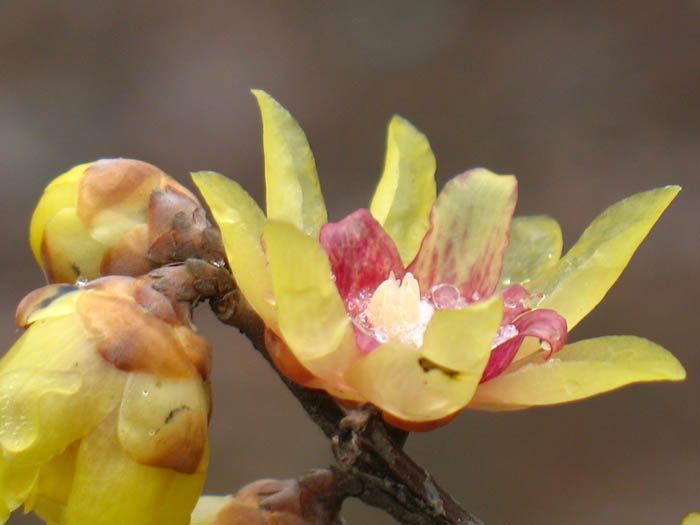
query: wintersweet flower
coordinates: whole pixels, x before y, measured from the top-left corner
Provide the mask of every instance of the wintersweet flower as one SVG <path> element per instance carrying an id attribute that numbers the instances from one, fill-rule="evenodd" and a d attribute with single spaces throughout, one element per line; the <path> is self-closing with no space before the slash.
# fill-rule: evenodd
<path id="1" fill-rule="evenodd" d="M 125 159 L 104 159 L 76 166 L 53 180 L 46 188 L 33 214 L 30 229 L 30 242 L 35 258 L 44 271 L 48 281 L 73 283 L 78 279 L 94 279 L 102 275 L 140 275 L 169 262 L 176 241 L 181 247 L 189 242 L 202 244 L 202 235 L 208 225 L 201 205 L 194 195 L 155 166 L 141 161 Z"/>
<path id="2" fill-rule="evenodd" d="M 683 379 L 686 371 L 668 351 L 645 339 L 628 336 L 601 337 L 565 345 L 569 331 L 599 302 L 614 283 L 645 236 L 681 188 L 669 186 L 634 195 L 608 208 L 590 225 L 569 252 L 561 258 L 562 238 L 558 223 L 547 216 L 512 217 L 516 199 L 516 179 L 476 168 L 452 179 L 436 198 L 434 155 L 425 136 L 399 116 L 389 123 L 384 171 L 368 210 L 358 210 L 337 223 L 328 223 L 313 156 L 302 130 L 287 111 L 265 93 L 254 91 L 262 112 L 265 165 L 267 216 L 238 184 L 210 171 L 192 175 L 221 230 L 230 266 L 241 292 L 266 324 L 267 347 L 278 368 L 294 381 L 309 387 L 320 388 L 345 401 L 373 403 L 392 423 L 409 430 L 424 430 L 443 424 L 464 408 L 503 410 L 565 402 L 592 396 L 633 382 Z"/>
<path id="3" fill-rule="evenodd" d="M 34 511 L 48 523 L 74 525 L 95 524 L 187 524 L 203 485 L 208 461 L 208 440 L 210 348 L 206 340 L 195 332 L 189 321 L 188 309 L 151 288 L 148 278 L 106 277 L 81 286 L 51 285 L 30 293 L 17 308 L 17 323 L 27 330 L 0 361 L 0 523 L 4 523 L 12 511 L 24 502 L 25 512 Z"/>

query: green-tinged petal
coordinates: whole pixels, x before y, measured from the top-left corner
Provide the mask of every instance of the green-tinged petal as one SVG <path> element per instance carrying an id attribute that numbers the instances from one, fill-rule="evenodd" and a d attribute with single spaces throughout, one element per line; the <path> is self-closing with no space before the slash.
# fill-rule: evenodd
<path id="1" fill-rule="evenodd" d="M 511 225 L 509 246 L 505 252 L 499 287 L 503 288 L 515 284 L 521 284 L 525 286 L 533 279 L 556 264 L 560 259 L 562 248 L 562 235 L 560 227 L 556 220 L 545 215 L 537 215 L 535 216 L 519 216 L 514 218 Z"/>
<path id="2" fill-rule="evenodd" d="M 502 320 L 502 300 L 499 295 L 495 295 L 487 300 L 455 310 L 442 309 L 435 312 L 427 327 L 421 351 L 423 356 L 438 366 L 451 370 L 476 375 L 479 380 L 490 355 L 491 347 Z"/>
<path id="3" fill-rule="evenodd" d="M 271 277 L 261 245 L 261 238 L 266 219 L 263 213 L 255 202 L 239 184 L 217 173 L 211 172 L 199 172 L 191 174 L 193 179 L 207 204 L 221 232 L 229 264 L 238 286 L 251 305 L 267 325 L 273 328 L 277 326 Z"/>
<path id="4" fill-rule="evenodd" d="M 566 319 L 569 331 L 598 304 L 623 271 L 639 245 L 663 212 L 680 190 L 679 186 L 668 186 L 636 194 L 617 203 L 607 209 L 590 224 L 578 241 L 556 265 L 542 275 L 527 288 L 532 293 L 540 293 L 544 296 L 537 307 L 555 310 Z"/>
<path id="5" fill-rule="evenodd" d="M 444 283 L 453 285 L 459 289 L 462 296 L 470 298 L 480 298 L 490 295 L 498 284 L 502 267 L 502 259 L 508 243 L 508 232 L 516 199 L 516 179 L 511 176 L 500 176 L 481 168 L 469 171 L 449 181 L 438 196 L 431 214 L 431 227 L 424 239 L 416 258 L 409 268 L 419 282 L 421 290 L 430 290 L 433 285 Z"/>
<path id="6" fill-rule="evenodd" d="M 183 380 L 159 378 L 151 375 L 134 373 L 129 376 L 124 391 L 119 413 L 118 430 L 119 442 L 132 458 L 144 464 L 172 469 L 179 472 L 190 473 L 195 472 L 203 456 L 206 444 L 209 407 L 208 395 L 202 382 L 196 378 Z"/>
<path id="7" fill-rule="evenodd" d="M 464 407 L 472 397 L 488 359 L 488 352 L 480 357 L 480 365 L 470 372 L 462 373 L 451 372 L 426 362 L 420 351 L 413 346 L 395 341 L 390 341 L 374 350 L 354 363 L 346 374 L 346 381 L 370 402 L 397 420 L 410 423 L 422 423 L 440 420 L 449 417 Z"/>
<path id="8" fill-rule="evenodd" d="M 100 264 L 106 249 L 105 245 L 94 239 L 76 214 L 75 208 L 64 208 L 56 213 L 45 225 L 44 234 L 44 241 L 41 248 L 44 269 L 50 282 L 75 282 L 80 276 L 89 276 L 93 278 L 100 276 Z"/>
<path id="9" fill-rule="evenodd" d="M 327 222 L 327 214 L 317 175 L 314 158 L 304 133 L 290 113 L 268 94 L 260 90 L 251 90 L 258 102 L 262 116 L 265 169 L 267 213 L 268 218 L 292 223 L 305 233 L 317 239 L 320 227 Z"/>
<path id="10" fill-rule="evenodd" d="M 15 344 L 2 361 L 0 372 L 0 443 L 6 460 L 26 463 L 41 463 L 60 453 L 72 442 L 81 437 L 117 405 L 122 394 L 125 374 L 117 370 L 98 355 L 82 327 L 73 315 L 35 322 Z"/>
<path id="11" fill-rule="evenodd" d="M 685 378 L 685 370 L 675 357 L 661 346 L 642 338 L 630 336 L 609 336 L 582 341 L 566 346 L 549 360 L 545 360 L 546 352 L 541 352 L 513 364 L 499 376 L 480 385 L 471 407 L 489 409 L 521 408 L 526 406 L 554 404 L 577 400 L 615 389 L 631 383 L 668 380 L 677 381 Z"/>
<path id="12" fill-rule="evenodd" d="M 301 364 L 315 375 L 333 383 L 341 379 L 344 370 L 355 357 L 357 351 L 354 342 L 354 335 L 350 321 L 332 278 L 327 255 L 318 242 L 288 223 L 269 221 L 264 234 L 277 304 L 280 334 Z"/>
<path id="13" fill-rule="evenodd" d="M 117 437 L 116 422 L 116 413 L 106 419 L 92 432 L 81 441 L 77 455 L 73 485 L 66 508 L 66 525 L 111 525 L 117 523 L 127 523 L 131 525 L 188 525 L 192 511 L 203 486 L 206 468 L 207 456 L 203 460 L 200 469 L 194 474 L 181 474 L 168 469 L 146 466 L 135 461 L 121 448 Z"/>
<path id="14" fill-rule="evenodd" d="M 436 196 L 436 186 L 434 177 L 436 166 L 436 161 L 426 136 L 405 119 L 396 114 L 390 121 L 387 134 L 386 154 L 383 172 L 370 205 L 370 211 L 395 243 L 404 265 L 408 265 L 417 253 L 423 238 L 429 227 L 429 214 Z"/>

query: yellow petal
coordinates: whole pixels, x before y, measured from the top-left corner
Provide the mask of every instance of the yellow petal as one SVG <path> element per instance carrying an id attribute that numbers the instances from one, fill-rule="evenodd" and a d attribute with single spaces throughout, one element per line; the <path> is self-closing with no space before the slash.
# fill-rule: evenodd
<path id="1" fill-rule="evenodd" d="M 125 375 L 100 357 L 74 315 L 34 322 L 3 358 L 0 367 L 0 444 L 8 460 L 39 464 L 60 453 L 72 442 L 81 437 L 117 405 L 122 393 Z"/>
<path id="2" fill-rule="evenodd" d="M 700 512 L 692 512 L 688 514 L 683 518 L 681 525 L 700 525 Z"/>
<path id="3" fill-rule="evenodd" d="M 537 307 L 552 309 L 564 317 L 570 330 L 599 303 L 626 266 L 639 245 L 663 212 L 680 190 L 679 186 L 668 186 L 636 194 L 617 203 L 607 209 L 590 224 L 578 241 L 556 265 L 542 275 L 527 288 L 532 293 L 540 293 L 544 296 Z"/>
<path id="4" fill-rule="evenodd" d="M 682 366 L 671 353 L 652 342 L 642 338 L 630 336 L 609 336 L 581 341 L 567 346 L 548 360 L 544 360 L 544 351 L 512 364 L 505 372 L 480 386 L 470 407 L 485 409 L 523 408 L 527 406 L 556 404 L 581 399 L 618 388 L 631 383 L 667 380 L 677 381 L 684 379 L 686 374 Z"/>
<path id="5" fill-rule="evenodd" d="M 361 393 L 364 398 L 399 421 L 419 423 L 439 420 L 449 417 L 464 407 L 472 397 L 488 359 L 488 351 L 475 359 L 478 363 L 472 371 L 461 373 L 450 372 L 425 362 L 420 351 L 413 346 L 394 341 L 390 341 L 374 350 L 354 363 L 345 375 L 347 383 Z"/>
<path id="6" fill-rule="evenodd" d="M 43 262 L 41 258 L 41 246 L 45 225 L 57 211 L 67 207 L 75 207 L 78 193 L 78 184 L 85 170 L 92 162 L 76 166 L 70 170 L 52 180 L 46 188 L 33 213 L 30 225 L 30 244 L 35 257 L 39 264 L 43 269 Z"/>
<path id="7" fill-rule="evenodd" d="M 273 300 L 272 280 L 261 245 L 261 238 L 266 218 L 254 200 L 243 190 L 239 184 L 217 173 L 211 172 L 192 173 L 193 180 L 202 194 L 222 234 L 228 261 L 238 286 L 251 305 L 261 317 L 267 326 L 276 327 L 276 313 Z"/>
<path id="8" fill-rule="evenodd" d="M 502 317 L 502 300 L 500 296 L 495 295 L 487 300 L 455 310 L 436 310 L 427 327 L 422 348 L 422 355 L 433 363 L 450 370 L 476 375 L 480 378 L 490 355 L 491 346 L 497 333 Z"/>
<path id="9" fill-rule="evenodd" d="M 42 466 L 39 472 L 39 477 L 31 493 L 25 501 L 24 506 L 25 513 L 32 511 L 49 524 L 56 524 L 61 523 L 66 503 L 69 497 L 79 442 L 77 441 L 72 444 L 61 454 L 52 458 L 50 462 Z"/>
<path id="10" fill-rule="evenodd" d="M 505 253 L 499 287 L 503 288 L 515 284 L 522 284 L 527 288 L 530 281 L 535 278 L 542 272 L 547 270 L 558 262 L 562 252 L 562 234 L 558 223 L 553 218 L 544 215 L 514 217 L 511 227 L 509 245 Z"/>
<path id="11" fill-rule="evenodd" d="M 100 264 L 106 248 L 104 244 L 92 238 L 89 232 L 76 214 L 75 208 L 64 208 L 56 213 L 46 224 L 44 231 L 44 241 L 41 248 L 47 279 L 51 282 L 60 282 L 73 283 L 79 278 L 94 279 L 100 276 Z"/>
<path id="12" fill-rule="evenodd" d="M 264 234 L 277 304 L 280 334 L 301 364 L 315 375 L 333 383 L 341 378 L 343 372 L 357 352 L 354 342 L 354 335 L 350 321 L 332 278 L 327 256 L 318 242 L 288 223 L 269 221 Z"/>
<path id="13" fill-rule="evenodd" d="M 429 227 L 429 214 L 436 197 L 436 186 L 434 178 L 436 161 L 426 136 L 405 119 L 396 114 L 390 121 L 387 134 L 386 154 L 383 172 L 370 205 L 370 211 L 390 236 L 396 245 L 404 265 L 408 265 L 417 253 L 423 238 Z"/>
<path id="14" fill-rule="evenodd" d="M 202 382 L 196 378 L 184 380 L 159 378 L 146 374 L 129 374 L 119 412 L 118 435 L 120 443 L 132 458 L 143 464 L 167 468 L 186 473 L 195 472 L 203 456 L 206 443 L 209 407 L 208 395 Z"/>
<path id="15" fill-rule="evenodd" d="M 203 486 L 206 468 L 207 456 L 203 459 L 200 469 L 194 474 L 181 474 L 171 470 L 143 465 L 135 461 L 121 448 L 116 432 L 116 413 L 106 419 L 92 432 L 81 441 L 76 460 L 74 481 L 66 509 L 66 525 L 115 525 L 120 524 L 141 525 L 188 525 L 192 511 Z"/>
<path id="16" fill-rule="evenodd" d="M 327 222 L 327 215 L 316 171 L 314 158 L 303 131 L 288 111 L 263 90 L 251 90 L 258 102 L 262 118 L 265 168 L 267 214 L 268 218 L 292 223 L 305 233 L 317 239 L 320 227 Z"/>

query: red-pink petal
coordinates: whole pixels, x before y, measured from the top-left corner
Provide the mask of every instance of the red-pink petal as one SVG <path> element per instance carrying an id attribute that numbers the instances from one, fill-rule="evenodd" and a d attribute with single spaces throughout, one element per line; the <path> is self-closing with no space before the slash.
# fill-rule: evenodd
<path id="1" fill-rule="evenodd" d="M 354 317 L 363 311 L 373 292 L 393 272 L 397 280 L 404 276 L 404 269 L 397 249 L 393 241 L 366 209 L 359 209 L 338 222 L 325 224 L 320 231 L 320 243 L 327 253 L 337 288 L 349 314 Z"/>
<path id="2" fill-rule="evenodd" d="M 431 225 L 414 260 L 408 268 L 418 281 L 422 290 L 429 290 L 435 285 L 442 283 L 450 284 L 458 288 L 462 296 L 469 301 L 476 301 L 489 296 L 494 292 L 499 281 L 505 251 L 508 244 L 508 234 L 517 196 L 517 186 L 514 177 L 496 175 L 484 169 L 474 169 L 457 176 L 446 184 L 434 204 L 430 218 Z"/>
<path id="3" fill-rule="evenodd" d="M 521 344 L 526 336 L 536 337 L 548 344 L 550 348 L 548 358 L 563 347 L 567 339 L 567 329 L 566 320 L 553 310 L 541 309 L 526 313 L 511 323 L 517 331 L 517 335 L 502 343 L 491 351 L 491 355 L 481 379 L 482 383 L 497 376 L 507 368 L 514 359 Z"/>

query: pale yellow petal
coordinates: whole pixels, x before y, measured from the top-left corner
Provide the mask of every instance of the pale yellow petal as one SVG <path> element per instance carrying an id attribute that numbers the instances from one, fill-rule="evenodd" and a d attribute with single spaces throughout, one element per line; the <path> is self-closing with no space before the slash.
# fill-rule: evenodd
<path id="1" fill-rule="evenodd" d="M 206 469 L 207 456 L 203 460 L 200 469 L 194 474 L 181 474 L 171 470 L 143 465 L 133 460 L 120 446 L 116 428 L 117 416 L 116 411 L 81 441 L 77 456 L 73 485 L 66 509 L 66 525 L 115 525 L 119 524 L 140 525 L 188 525 L 192 511 L 203 486 Z"/>
<path id="2" fill-rule="evenodd" d="M 333 383 L 341 378 L 344 370 L 356 356 L 353 332 L 350 321 L 332 278 L 327 255 L 318 242 L 288 223 L 269 221 L 264 234 L 277 304 L 280 334 L 301 364 L 314 374 Z"/>
<path id="3" fill-rule="evenodd" d="M 122 393 L 125 375 L 101 358 L 74 315 L 34 322 L 3 358 L 0 367 L 0 444 L 8 460 L 39 464 L 60 453 L 72 442 L 84 435 L 118 403 Z"/>
<path id="4" fill-rule="evenodd" d="M 502 300 L 500 296 L 495 295 L 487 300 L 455 310 L 437 310 L 427 326 L 421 351 L 423 356 L 435 364 L 450 370 L 475 375 L 479 380 L 489 357 L 491 348 L 502 319 Z"/>
<path id="5" fill-rule="evenodd" d="M 315 160 L 303 131 L 288 111 L 269 95 L 262 90 L 251 90 L 257 100 L 261 112 L 263 127 L 263 142 L 265 162 L 266 197 L 268 218 L 292 223 L 305 233 L 317 238 L 321 226 L 327 222 L 327 215 L 316 171 Z"/>
<path id="6" fill-rule="evenodd" d="M 56 213 L 46 224 L 44 230 L 44 241 L 41 247 L 45 272 L 50 282 L 59 282 L 74 283 L 78 278 L 93 279 L 100 277 L 100 264 L 106 249 L 105 245 L 94 239 L 76 214 L 75 208 L 64 208 Z"/>
<path id="7" fill-rule="evenodd" d="M 595 219 L 584 232 L 579 240 L 557 264 L 534 281 L 528 289 L 532 293 L 540 293 L 544 296 L 537 307 L 555 310 L 566 319 L 569 331 L 599 303 L 624 269 L 639 245 L 663 212 L 680 190 L 679 186 L 667 186 L 631 196 L 611 206 Z"/>
<path id="8" fill-rule="evenodd" d="M 243 190 L 239 184 L 217 173 L 211 172 L 198 172 L 191 175 L 209 208 L 221 232 L 229 264 L 238 286 L 251 305 L 264 321 L 266 325 L 273 328 L 277 326 L 271 277 L 261 245 L 261 238 L 266 218 L 254 200 Z"/>
<path id="9" fill-rule="evenodd" d="M 354 363 L 345 375 L 347 383 L 361 393 L 363 397 L 386 413 L 401 421 L 412 423 L 421 423 L 435 421 L 447 418 L 463 408 L 470 401 L 489 357 L 482 355 L 480 366 L 467 373 L 456 373 L 444 370 L 425 361 L 420 351 L 413 346 L 394 341 L 390 341 L 374 350 Z"/>
<path id="10" fill-rule="evenodd" d="M 386 154 L 383 172 L 371 202 L 370 211 L 396 244 L 404 266 L 408 265 L 417 253 L 423 238 L 429 227 L 429 214 L 436 197 L 435 171 L 436 161 L 426 136 L 405 119 L 396 114 L 390 121 L 387 134 Z"/>
<path id="11" fill-rule="evenodd" d="M 548 360 L 543 359 L 547 352 L 541 352 L 513 364 L 499 376 L 480 385 L 470 407 L 488 409 L 522 408 L 527 406 L 556 404 L 581 399 L 618 388 L 631 383 L 664 380 L 677 381 L 685 378 L 685 370 L 673 355 L 655 343 L 642 338 L 630 336 L 609 336 L 581 341 L 568 345 Z"/>
<path id="12" fill-rule="evenodd" d="M 191 525 L 215 525 L 218 516 L 222 509 L 230 505 L 235 501 L 232 495 L 221 496 L 203 495 L 199 499 L 192 513 L 191 520 Z"/>
<path id="13" fill-rule="evenodd" d="M 681 523 L 681 525 L 700 525 L 700 512 L 691 512 L 684 517 Z"/>
<path id="14" fill-rule="evenodd" d="M 511 224 L 509 244 L 504 256 L 503 266 L 499 288 L 503 288 L 515 284 L 521 284 L 527 288 L 530 281 L 556 264 L 560 259 L 562 248 L 562 234 L 559 224 L 552 218 L 545 215 L 537 215 L 533 216 L 515 216 Z"/>
<path id="15" fill-rule="evenodd" d="M 61 209 L 75 206 L 77 199 L 79 180 L 83 175 L 86 168 L 90 166 L 92 162 L 76 166 L 54 179 L 48 184 L 33 213 L 30 225 L 30 244 L 35 257 L 39 264 L 43 269 L 43 262 L 41 258 L 41 246 L 44 228 L 46 224 L 55 213 Z"/>

